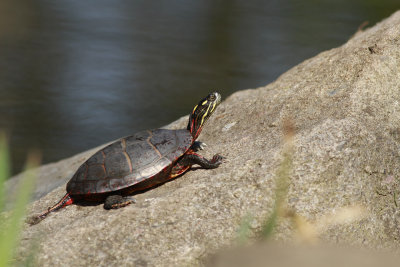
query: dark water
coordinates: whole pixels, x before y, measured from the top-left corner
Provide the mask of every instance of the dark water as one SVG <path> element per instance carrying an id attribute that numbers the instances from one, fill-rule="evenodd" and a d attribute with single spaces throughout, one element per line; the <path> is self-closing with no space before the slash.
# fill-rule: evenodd
<path id="1" fill-rule="evenodd" d="M 75 0 L 61 1 L 46 0 L 28 1 L 1 0 L 0 5 L 0 129 L 6 130 L 10 137 L 14 173 L 19 171 L 30 147 L 42 150 L 44 162 L 55 161 L 117 138 L 143 129 L 160 127 L 190 112 L 195 103 L 210 91 L 217 90 L 225 97 L 238 90 L 266 85 L 291 67 L 320 52 L 343 44 L 365 20 L 372 25 L 391 14 L 400 7 L 399 0 L 317 1 L 296 1 L 292 0 L 270 1 L 132 1 Z"/>

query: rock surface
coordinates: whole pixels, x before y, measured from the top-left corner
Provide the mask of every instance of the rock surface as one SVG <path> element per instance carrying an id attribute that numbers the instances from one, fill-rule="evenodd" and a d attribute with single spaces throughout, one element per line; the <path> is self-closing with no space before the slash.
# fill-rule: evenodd
<path id="1" fill-rule="evenodd" d="M 217 169 L 211 170 L 198 169 L 152 190 L 136 195 L 137 204 L 118 210 L 106 211 L 100 206 L 72 206 L 51 215 L 39 224 L 24 229 L 20 255 L 25 255 L 31 241 L 38 238 L 38 263 L 42 266 L 117 266 L 121 265 L 152 266 L 187 266 L 201 264 L 205 256 L 235 242 L 241 221 L 248 215 L 252 215 L 251 230 L 257 233 L 274 205 L 275 172 L 281 161 L 282 141 L 282 122 L 289 117 L 297 127 L 294 142 L 293 167 L 289 185 L 288 206 L 297 214 L 309 222 L 317 221 L 343 207 L 354 205 L 364 207 L 366 215 L 360 220 L 354 220 L 346 224 L 328 224 L 321 228 L 318 238 L 324 241 L 358 245 L 368 248 L 399 248 L 400 228 L 399 196 L 400 166 L 400 11 L 375 26 L 356 34 L 343 46 L 324 52 L 294 67 L 266 87 L 238 92 L 230 96 L 221 104 L 204 129 L 199 139 L 207 143 L 208 147 L 202 154 L 209 157 L 218 152 L 229 160 Z M 57 182 L 46 180 L 39 183 L 53 184 L 36 195 L 40 196 L 53 187 L 64 184 L 78 167 L 94 151 L 89 151 L 72 158 L 42 167 L 41 177 L 55 178 Z M 33 203 L 29 214 L 35 214 L 52 205 L 64 195 L 66 188 L 62 185 Z M 291 240 L 296 229 L 289 223 L 282 222 L 275 230 L 277 239 Z M 186 127 L 185 117 L 170 126 L 174 128 Z"/>

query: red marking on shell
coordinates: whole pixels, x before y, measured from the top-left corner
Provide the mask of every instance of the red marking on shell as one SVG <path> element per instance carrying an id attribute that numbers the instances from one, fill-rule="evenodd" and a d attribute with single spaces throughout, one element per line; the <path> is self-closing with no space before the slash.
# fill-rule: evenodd
<path id="1" fill-rule="evenodd" d="M 109 185 L 110 183 L 110 188 L 113 188 L 113 190 L 118 190 L 123 188 L 126 187 L 126 186 L 123 179 L 110 179 Z"/>
<path id="2" fill-rule="evenodd" d="M 97 182 L 95 186 L 95 190 L 97 193 L 101 193 L 109 191 L 109 185 L 108 180 L 101 180 Z"/>

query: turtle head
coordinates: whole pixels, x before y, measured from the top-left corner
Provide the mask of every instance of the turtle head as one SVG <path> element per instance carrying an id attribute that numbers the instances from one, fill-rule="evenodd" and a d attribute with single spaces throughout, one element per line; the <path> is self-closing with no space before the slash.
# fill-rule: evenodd
<path id="1" fill-rule="evenodd" d="M 221 100 L 221 96 L 218 92 L 213 92 L 199 102 L 194 108 L 192 112 L 189 117 L 189 122 L 187 128 L 192 135 L 194 140 L 198 137 L 201 131 L 203 126 L 208 119 L 213 113 L 218 105 L 220 104 Z"/>

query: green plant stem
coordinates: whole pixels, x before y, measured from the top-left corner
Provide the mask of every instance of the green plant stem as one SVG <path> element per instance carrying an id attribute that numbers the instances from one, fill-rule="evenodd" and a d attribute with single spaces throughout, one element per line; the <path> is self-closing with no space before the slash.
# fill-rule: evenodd
<path id="1" fill-rule="evenodd" d="M 20 182 L 14 205 L 10 213 L 9 217 L 7 217 L 3 223 L 4 227 L 0 231 L 0 267 L 10 265 L 18 240 L 26 210 L 26 206 L 29 202 L 31 194 L 33 190 L 35 178 L 36 177 L 35 173 L 31 170 L 33 166 L 37 166 L 39 158 L 37 155 L 32 155 L 28 158 L 26 170 L 27 169 Z"/>

